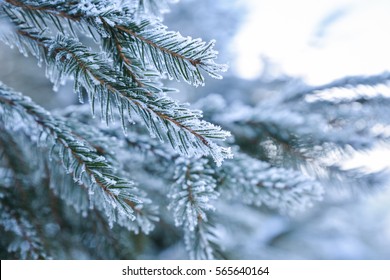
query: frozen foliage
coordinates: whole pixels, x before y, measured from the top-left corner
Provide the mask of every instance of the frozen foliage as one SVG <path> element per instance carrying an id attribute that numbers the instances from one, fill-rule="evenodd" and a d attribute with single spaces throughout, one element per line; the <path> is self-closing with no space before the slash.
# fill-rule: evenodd
<path id="1" fill-rule="evenodd" d="M 128 169 L 137 174 L 137 179 L 147 185 L 148 190 L 156 195 L 163 208 L 168 207 L 169 215 L 173 214 L 173 225 L 182 228 L 184 236 L 184 241 L 191 258 L 217 258 L 221 256 L 216 228 L 219 224 L 216 216 L 220 215 L 216 203 L 222 199 L 228 203 L 242 203 L 258 207 L 265 206 L 271 209 L 276 209 L 283 213 L 293 214 L 308 208 L 314 203 L 322 199 L 323 188 L 319 183 L 296 171 L 272 167 L 268 164 L 245 155 L 237 150 L 234 158 L 227 161 L 218 169 L 213 168 L 209 161 L 204 158 L 183 158 L 160 145 L 158 141 L 145 137 L 144 132 L 135 134 L 130 132 L 126 137 L 115 126 L 103 131 L 106 135 L 117 137 L 116 141 L 121 145 L 121 156 L 125 162 Z M 73 107 L 64 112 L 66 117 L 78 118 L 90 123 L 85 106 L 78 109 Z M 167 222 L 167 217 L 161 214 L 161 218 Z"/>
<path id="2" fill-rule="evenodd" d="M 201 219 L 193 230 L 186 230 L 184 238 L 186 248 L 189 253 L 191 259 L 210 259 L 221 258 L 222 256 L 219 251 L 219 246 L 215 242 L 217 241 L 217 237 L 215 233 L 214 234 L 215 229 L 210 225 L 206 225 Z"/>
<path id="3" fill-rule="evenodd" d="M 172 147 L 187 155 L 211 155 L 219 166 L 224 158 L 231 157 L 230 150 L 214 143 L 214 141 L 224 141 L 230 134 L 211 124 L 201 120 L 202 114 L 198 111 L 188 109 L 185 105 L 180 104 L 166 96 L 162 89 L 138 79 L 136 75 L 131 72 L 131 76 L 124 75 L 113 66 L 107 63 L 105 55 L 100 55 L 85 47 L 75 39 L 70 39 L 62 35 L 58 35 L 54 38 L 43 37 L 37 29 L 29 26 L 27 22 L 13 14 L 12 19 L 15 24 L 20 27 L 17 37 L 9 36 L 5 38 L 10 45 L 16 44 L 22 53 L 31 52 L 40 60 L 44 60 L 47 65 L 47 74 L 56 88 L 70 76 L 74 78 L 75 91 L 81 96 L 86 90 L 93 114 L 96 100 L 100 103 L 102 116 L 108 124 L 112 118 L 112 111 L 115 107 L 120 113 L 120 118 L 125 129 L 125 118 L 131 118 L 132 112 L 139 116 L 154 137 L 158 137 L 161 141 L 168 140 Z M 125 56 L 126 63 L 130 64 L 129 58 Z M 128 72 L 130 68 L 124 68 L 123 72 Z M 203 54 L 208 47 L 199 51 Z M 201 76 L 198 70 L 193 70 L 197 73 Z"/>
<path id="4" fill-rule="evenodd" d="M 131 2 L 138 10 L 140 18 L 141 17 L 145 17 L 143 16 L 149 17 L 153 15 L 159 18 L 161 18 L 162 14 L 163 14 L 169 11 L 169 4 L 178 2 L 178 0 L 130 0 L 127 2 Z"/>
<path id="5" fill-rule="evenodd" d="M 267 163 L 251 158 L 245 155 L 237 155 L 234 160 L 226 162 L 221 171 L 222 176 L 221 193 L 235 202 L 237 199 L 246 204 L 258 206 L 265 205 L 272 209 L 276 209 L 285 214 L 292 214 L 296 212 L 302 211 L 312 206 L 314 202 L 321 200 L 323 196 L 323 187 L 316 181 L 306 177 L 299 172 L 289 169 L 272 167 Z"/>
<path id="6" fill-rule="evenodd" d="M 171 78 L 182 79 L 196 86 L 205 83 L 200 70 L 204 71 L 214 78 L 222 78 L 218 72 L 226 71 L 226 65 L 217 64 L 215 60 L 218 53 L 213 49 L 215 41 L 207 43 L 201 40 L 182 36 L 177 32 L 167 31 L 165 26 L 158 21 L 143 20 L 139 23 L 133 20 L 133 11 L 123 6 L 120 11 L 113 9 L 114 4 L 108 4 L 104 1 L 88 1 L 88 7 L 84 9 L 84 4 L 70 3 L 66 1 L 60 1 L 52 3 L 42 3 L 40 7 L 39 2 L 19 1 L 7 1 L 14 6 L 4 5 L 2 11 L 21 29 L 37 28 L 44 33 L 53 33 L 48 24 L 51 23 L 57 27 L 58 31 L 69 36 L 77 37 L 74 30 L 75 25 L 97 41 L 110 41 L 110 47 L 107 51 L 107 56 L 118 54 L 118 62 L 126 64 L 129 69 L 133 61 L 137 61 L 142 56 L 141 63 L 144 67 L 151 66 L 162 74 L 166 74 Z M 28 13 L 29 17 L 23 17 L 24 13 Z M 21 8 L 15 10 L 15 6 Z M 132 73 L 136 77 L 138 73 Z M 65 26 L 61 27 L 63 21 Z"/>
<path id="7" fill-rule="evenodd" d="M 182 258 L 205 259 L 267 256 L 266 241 L 292 230 L 286 221 L 304 213 L 308 216 L 319 211 L 317 204 L 327 204 L 334 194 L 329 186 L 358 190 L 359 186 L 382 186 L 388 178 L 387 172 L 363 173 L 359 169 L 344 170 L 341 161 L 356 151 L 368 151 L 379 143 L 387 143 L 389 135 L 388 99 L 389 95 L 388 72 L 378 76 L 345 78 L 323 86 L 313 88 L 285 76 L 270 82 L 260 80 L 251 82 L 230 78 L 225 89 L 247 93 L 248 87 L 260 89 L 260 96 L 235 100 L 233 95 L 226 98 L 215 94 L 198 101 L 196 110 L 169 97 L 173 90 L 163 85 L 164 78 L 186 82 L 201 93 L 205 74 L 218 79 L 227 66 L 216 63 L 217 55 L 213 39 L 209 43 L 167 30 L 160 18 L 173 1 L 139 0 L 118 1 L 6 0 L 0 2 L 0 15 L 7 28 L 0 28 L 0 39 L 25 55 L 33 55 L 44 68 L 47 76 L 58 90 L 69 79 L 80 102 L 89 104 L 71 106 L 51 113 L 27 98 L 0 83 L 0 254 L 2 258 L 38 259 L 43 258 L 65 259 L 70 258 L 118 259 L 141 258 Z M 265 217 L 280 223 L 279 228 Z"/>
<path id="8" fill-rule="evenodd" d="M 45 143 L 44 148 L 49 147 L 48 160 L 57 164 L 47 166 L 51 169 L 51 180 L 50 185 L 56 194 L 74 206 L 77 211 L 86 213 L 88 209 L 98 208 L 106 213 L 110 224 L 116 222 L 131 229 L 138 231 L 137 227 L 133 228 L 132 221 L 136 218 L 134 212 L 139 215 L 143 208 L 142 203 L 149 202 L 139 190 L 133 186 L 133 182 L 120 177 L 115 174 L 115 167 L 111 166 L 104 156 L 99 154 L 96 148 L 85 139 L 81 138 L 78 132 L 73 130 L 60 119 L 56 118 L 24 96 L 11 92 L 3 86 L 0 89 L 0 101 L 4 104 L 2 112 L 5 129 L 10 130 L 14 125 L 12 120 L 25 121 L 24 125 L 31 135 L 36 134 L 38 145 Z M 63 173 L 62 169 L 74 182 L 79 189 L 76 194 L 79 197 L 76 204 L 74 200 L 75 195 L 69 187 Z M 148 227 L 140 223 L 140 227 L 145 229 L 148 233 L 153 226 Z M 78 129 L 83 126 L 79 124 Z"/>
<path id="9" fill-rule="evenodd" d="M 218 198 L 218 193 L 214 190 L 216 186 L 216 182 L 213 176 L 214 171 L 207 165 L 207 161 L 203 159 L 184 160 L 180 158 L 176 161 L 175 184 L 171 187 L 171 191 L 168 197 L 169 197 L 171 201 L 169 207 L 174 213 L 175 223 L 177 226 L 181 226 L 193 232 L 199 221 L 207 221 L 206 211 L 213 210 L 215 209 L 209 202 Z"/>
<path id="10" fill-rule="evenodd" d="M 1 212 L 0 217 L 0 222 L 5 231 L 11 231 L 17 237 L 7 248 L 9 253 L 14 254 L 20 255 L 24 259 L 36 259 L 47 258 L 43 248 L 42 243 L 39 239 L 33 227 L 25 217 L 18 217 L 18 213 L 11 209 L 6 207 L 5 205 L 1 205 L 0 208 Z"/>
<path id="11" fill-rule="evenodd" d="M 200 101 L 197 105 L 209 119 L 229 129 L 235 137 L 236 142 L 248 153 L 256 154 L 258 158 L 268 161 L 274 165 L 289 168 L 299 168 L 309 174 L 334 185 L 339 185 L 338 180 L 348 180 L 356 178 L 355 185 L 361 185 L 362 180 L 368 182 L 371 174 L 363 174 L 357 177 L 358 170 L 342 170 L 340 163 L 357 151 L 367 151 L 389 141 L 389 130 L 388 97 L 389 87 L 388 82 L 389 76 L 387 72 L 379 75 L 368 77 L 349 77 L 318 87 L 310 87 L 296 81 L 288 81 L 280 85 L 280 91 L 255 104 L 246 104 L 240 101 L 233 102 L 229 104 L 219 95 L 211 95 Z M 252 145 L 255 141 L 259 145 Z M 367 180 L 362 179 L 367 175 Z M 368 184 L 372 186 L 377 184 Z"/>
<path id="12" fill-rule="evenodd" d="M 175 225 L 183 227 L 184 235 L 184 241 L 192 259 L 210 259 L 214 258 L 214 251 L 213 247 L 217 246 L 212 241 L 213 238 L 212 227 L 209 223 L 207 213 L 216 210 L 212 203 L 220 195 L 216 190 L 216 180 L 214 177 L 214 171 L 208 164 L 207 159 L 195 158 L 191 160 L 179 158 L 175 162 L 176 168 L 174 178 L 175 182 L 172 186 L 168 197 L 171 201 L 167 208 L 174 213 Z"/>

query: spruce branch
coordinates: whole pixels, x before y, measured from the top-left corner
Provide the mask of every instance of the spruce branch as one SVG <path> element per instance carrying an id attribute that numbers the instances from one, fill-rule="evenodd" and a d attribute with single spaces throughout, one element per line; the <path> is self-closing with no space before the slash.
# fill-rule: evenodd
<path id="1" fill-rule="evenodd" d="M 112 115 L 112 107 L 116 107 L 124 124 L 127 115 L 131 118 L 131 111 L 135 112 L 144 122 L 152 135 L 158 137 L 161 141 L 168 140 L 172 147 L 186 155 L 211 155 L 219 166 L 225 157 L 231 157 L 230 149 L 216 145 L 213 140 L 222 141 L 231 134 L 212 124 L 199 119 L 203 116 L 200 111 L 190 109 L 162 94 L 144 95 L 128 87 L 133 82 L 105 63 L 101 57 L 73 39 L 68 39 L 61 35 L 57 35 L 54 39 L 41 37 L 37 31 L 24 27 L 18 30 L 18 46 L 26 44 L 36 57 L 44 56 L 48 69 L 48 73 L 56 86 L 65 80 L 70 76 L 74 76 L 75 91 L 81 95 L 83 88 L 87 91 L 93 113 L 96 99 L 100 101 L 102 116 L 108 124 Z M 9 43 L 12 43 L 12 38 L 8 37 Z M 27 51 L 21 46 L 23 52 Z"/>
<path id="2" fill-rule="evenodd" d="M 216 181 L 214 178 L 214 171 L 210 167 L 207 160 L 203 158 L 195 158 L 191 160 L 188 159 L 178 158 L 175 163 L 176 167 L 175 174 L 175 182 L 171 187 L 168 196 L 170 200 L 168 207 L 173 214 L 176 226 L 181 226 L 184 231 L 184 239 L 187 251 L 192 259 L 213 259 L 218 254 L 219 248 L 215 242 L 216 238 L 213 232 L 213 224 L 209 219 L 209 213 L 215 210 L 212 201 L 217 199 L 219 194 L 216 190 Z"/>
<path id="3" fill-rule="evenodd" d="M 215 209 L 210 202 L 216 199 L 220 195 L 216 191 L 216 180 L 213 178 L 214 172 L 208 165 L 206 159 L 202 158 L 196 158 L 192 160 L 180 158 L 178 158 L 175 163 L 176 167 L 174 183 L 168 195 L 171 201 L 168 207 L 173 213 L 176 226 L 182 226 L 189 229 L 190 231 L 194 231 L 195 227 L 197 226 L 198 222 L 203 221 L 207 222 L 207 217 L 206 212 L 215 210 Z"/>
<path id="4" fill-rule="evenodd" d="M 104 29 L 120 28 L 116 30 L 110 30 L 109 34 L 116 35 L 110 37 L 117 53 L 123 74 L 107 63 L 105 55 L 101 56 L 84 47 L 75 39 L 68 38 L 64 35 L 58 35 L 54 38 L 41 36 L 45 30 L 39 31 L 33 21 L 26 21 L 16 14 L 8 14 L 11 20 L 18 28 L 19 41 L 16 43 L 20 46 L 26 43 L 23 37 L 28 40 L 27 47 L 41 60 L 45 60 L 48 64 L 48 73 L 57 88 L 59 84 L 65 81 L 68 76 L 75 76 L 75 90 L 81 95 L 82 88 L 87 90 L 93 111 L 96 98 L 101 102 L 103 116 L 108 124 L 112 111 L 112 107 L 116 107 L 121 113 L 122 124 L 130 110 L 135 112 L 145 123 L 152 135 L 157 137 L 161 140 L 168 140 L 172 147 L 187 155 L 211 155 L 219 166 L 223 159 L 231 156 L 229 150 L 215 144 L 213 140 L 225 140 L 229 135 L 218 127 L 201 120 L 201 112 L 189 109 L 160 93 L 163 89 L 138 76 L 130 65 L 130 58 L 124 54 L 123 47 L 118 38 L 123 37 L 127 43 L 132 39 L 127 37 L 129 32 L 136 36 L 135 29 L 144 30 L 150 23 L 144 22 L 138 26 L 132 23 L 130 28 L 114 25 L 107 18 L 108 10 L 104 12 L 96 12 L 99 16 L 98 24 Z M 54 7 L 49 5 L 36 6 L 16 1 L 21 9 L 45 11 L 52 15 Z M 151 47 L 183 59 L 182 55 L 171 52 L 165 47 L 159 48 L 154 42 Z M 70 9 L 73 16 L 79 15 L 66 5 L 60 5 L 55 7 L 63 12 Z M 160 27 L 155 30 L 157 36 L 165 36 Z M 170 38 L 175 41 L 186 42 L 171 34 Z M 199 51 L 207 55 L 210 45 Z M 146 42 L 153 42 L 148 39 L 144 39 L 137 35 L 139 40 Z M 86 21 L 94 16 L 90 14 L 85 15 Z M 187 43 L 181 49 L 188 52 Z M 24 47 L 20 47 L 21 51 L 25 53 L 28 51 Z M 198 40 L 195 45 L 204 44 Z M 139 52 L 131 57 L 140 56 Z M 157 55 L 150 52 L 151 57 Z M 196 63 L 190 60 L 190 64 Z M 12 39 L 7 42 L 11 44 Z M 150 35 L 150 31 L 145 31 Z"/>
<path id="5" fill-rule="evenodd" d="M 137 11 L 138 17 L 142 18 L 145 17 L 150 17 L 150 14 L 151 15 L 157 18 L 161 18 L 163 14 L 168 12 L 169 10 L 169 4 L 178 2 L 178 0 L 136 0 L 134 4 L 135 4 L 135 8 Z"/>
<path id="6" fill-rule="evenodd" d="M 115 32 L 104 19 L 102 19 L 103 25 L 110 33 L 109 37 L 103 39 L 103 45 L 108 53 L 111 50 L 115 50 L 116 55 L 113 55 L 114 60 L 114 64 L 119 66 L 119 70 L 126 76 L 129 76 L 138 87 L 144 87 L 144 82 L 142 82 L 140 76 L 139 78 L 134 69 L 134 63 L 138 61 L 135 57 L 129 58 L 129 54 L 123 47 L 121 42 L 119 38 L 120 35 Z M 150 92 L 145 92 L 148 94 Z M 141 65 L 140 63 L 137 64 Z"/>
<path id="7" fill-rule="evenodd" d="M 39 141 L 47 144 L 44 146 L 52 145 L 49 156 L 57 155 L 65 171 L 73 177 L 73 181 L 87 188 L 89 197 L 90 207 L 96 207 L 106 213 L 110 223 L 117 222 L 121 225 L 134 230 L 131 222 L 135 220 L 136 216 L 144 220 L 138 221 L 141 228 L 148 232 L 152 227 L 151 223 L 146 227 L 141 226 L 148 220 L 149 215 L 143 215 L 142 210 L 145 204 L 150 203 L 143 192 L 134 187 L 134 183 L 115 174 L 115 168 L 111 166 L 104 156 L 98 154 L 96 150 L 85 140 L 81 138 L 68 127 L 63 120 L 53 116 L 26 97 L 10 91 L 7 87 L 1 86 L 0 91 L 0 102 L 7 111 L 7 114 L 18 113 L 25 122 L 27 126 L 32 126 L 28 121 L 35 123 L 40 132 Z"/>
<path id="8" fill-rule="evenodd" d="M 8 172 L 6 180 L 0 182 L 0 229 L 5 230 L 2 233 L 2 239 L 9 242 L 7 249 L 9 253 L 16 255 L 18 259 L 46 259 L 50 258 L 45 250 L 42 239 L 40 238 L 37 227 L 31 221 L 30 213 L 23 208 L 19 202 L 19 199 L 15 193 L 15 176 L 9 176 Z M 4 175 L 2 171 L 0 169 L 0 175 Z"/>
<path id="9" fill-rule="evenodd" d="M 322 185 L 315 180 L 307 177 L 296 171 L 282 168 L 273 167 L 267 163 L 255 159 L 241 153 L 236 153 L 235 158 L 226 162 L 220 169 L 218 173 L 219 177 L 218 179 L 219 185 L 218 189 L 224 197 L 229 198 L 235 201 L 239 198 L 240 202 L 250 205 L 259 206 L 264 205 L 272 209 L 276 209 L 284 214 L 300 212 L 312 206 L 314 202 L 322 200 L 324 191 Z"/>
<path id="10" fill-rule="evenodd" d="M 202 69 L 212 77 L 219 79 L 223 77 L 216 73 L 226 71 L 226 66 L 217 64 L 213 61 L 217 56 L 217 52 L 213 50 L 216 41 L 212 41 L 206 44 L 199 39 L 185 38 L 178 33 L 166 31 L 166 27 L 160 24 L 151 25 L 149 21 L 144 21 L 138 26 L 130 24 L 127 26 L 120 25 L 115 27 L 126 39 L 127 47 L 136 55 L 146 55 L 148 59 L 160 73 L 167 74 L 169 78 L 173 78 L 177 80 L 183 79 L 187 82 L 196 86 L 204 84 L 204 79 L 200 71 Z"/>
<path id="11" fill-rule="evenodd" d="M 223 77 L 217 73 L 227 71 L 226 65 L 218 64 L 214 61 L 219 53 L 213 49 L 215 41 L 206 43 L 199 39 L 193 39 L 189 37 L 184 37 L 175 32 L 167 31 L 165 26 L 158 21 L 154 22 L 143 20 L 139 23 L 135 21 L 133 12 L 129 9 L 105 2 L 89 2 L 87 7 L 82 3 L 75 2 L 59 1 L 52 3 L 33 3 L 29 1 L 7 0 L 5 3 L 18 7 L 23 11 L 28 13 L 33 19 L 28 23 L 39 29 L 36 23 L 43 22 L 46 30 L 45 18 L 51 21 L 56 25 L 60 25 L 58 17 L 67 19 L 76 23 L 83 29 L 87 30 L 96 39 L 94 29 L 103 40 L 116 40 L 112 45 L 122 50 L 118 54 L 123 55 L 122 49 L 126 49 L 134 57 L 143 57 L 144 66 L 151 65 L 162 74 L 167 74 L 169 78 L 182 79 L 191 84 L 196 86 L 205 84 L 201 69 L 214 78 L 219 79 Z M 118 46 L 118 37 L 123 38 Z M 117 34 L 113 39 L 111 34 Z"/>
<path id="12" fill-rule="evenodd" d="M 308 86 L 304 88 L 298 88 L 294 90 L 287 96 L 286 101 L 293 101 L 299 98 L 305 97 L 307 100 L 312 101 L 320 99 L 324 97 L 328 100 L 338 100 L 354 98 L 367 91 L 369 97 L 373 97 L 377 95 L 377 93 L 389 87 L 390 79 L 390 72 L 384 72 L 378 75 L 362 76 L 351 76 L 338 79 L 326 84 L 312 87 Z M 343 94 L 339 94 L 343 91 L 348 91 L 349 95 Z M 375 88 L 382 86 L 379 90 Z"/>
<path id="13" fill-rule="evenodd" d="M 216 233 L 215 234 L 216 229 L 213 222 L 209 221 L 207 223 L 201 219 L 196 226 L 192 231 L 185 229 L 184 238 L 185 245 L 191 259 L 199 260 L 224 259 L 224 256 L 217 241 L 218 239 Z"/>
<path id="14" fill-rule="evenodd" d="M 38 236 L 37 231 L 29 221 L 30 219 L 26 213 L 24 213 L 24 217 L 20 215 L 22 212 L 10 208 L 3 204 L 3 201 L 0 205 L 0 225 L 4 230 L 8 232 L 12 232 L 15 237 L 9 245 L 7 249 L 9 253 L 15 253 L 18 257 L 18 259 L 45 259 L 49 258 L 45 252 L 42 242 Z"/>

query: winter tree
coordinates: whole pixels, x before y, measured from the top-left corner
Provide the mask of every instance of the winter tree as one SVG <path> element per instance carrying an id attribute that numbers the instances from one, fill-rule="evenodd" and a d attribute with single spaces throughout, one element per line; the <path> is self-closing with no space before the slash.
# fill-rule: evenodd
<path id="1" fill-rule="evenodd" d="M 166 86 L 169 80 L 189 83 L 197 93 L 204 84 L 206 75 L 220 80 L 227 67 L 218 61 L 215 42 L 187 37 L 168 29 L 161 19 L 171 1 L 122 1 L 0 0 L 1 40 L 12 48 L 16 47 L 23 55 L 35 57 L 56 91 L 68 81 L 81 104 L 50 111 L 32 101 L 26 93 L 20 93 L 0 83 L 0 225 L 1 231 L 0 254 L 3 259 L 81 259 L 191 258 L 196 259 L 266 257 L 266 253 L 250 256 L 251 244 L 240 248 L 234 241 L 237 236 L 248 234 L 253 242 L 254 228 L 262 227 L 261 220 L 253 222 L 252 212 L 288 217 L 316 209 L 316 205 L 335 202 L 330 199 L 320 202 L 333 194 L 328 188 L 334 186 L 346 191 L 383 185 L 387 178 L 385 173 L 365 173 L 360 170 L 345 170 L 339 163 L 355 151 L 367 151 L 389 139 L 388 91 L 389 73 L 366 77 L 347 77 L 322 86 L 310 87 L 300 80 L 284 76 L 274 80 L 260 79 L 252 84 L 231 77 L 227 83 L 243 91 L 247 87 L 263 89 L 257 98 L 237 100 L 218 94 L 209 94 L 192 105 L 180 102 L 170 97 L 175 90 Z"/>

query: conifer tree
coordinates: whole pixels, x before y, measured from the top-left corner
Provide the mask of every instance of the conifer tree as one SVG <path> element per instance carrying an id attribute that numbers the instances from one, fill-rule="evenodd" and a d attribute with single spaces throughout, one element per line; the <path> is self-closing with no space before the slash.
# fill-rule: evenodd
<path id="1" fill-rule="evenodd" d="M 169 94 L 174 90 L 163 85 L 165 79 L 183 81 L 195 87 L 204 85 L 206 75 L 219 79 L 227 66 L 218 63 L 214 41 L 206 42 L 169 31 L 161 21 L 170 1 L 140 0 L 117 1 L 95 0 L 66 1 L 0 0 L 1 31 L 0 39 L 23 54 L 35 57 L 56 89 L 70 79 L 72 84 L 81 104 L 50 112 L 23 95 L 0 83 L 0 226 L 1 230 L 0 253 L 2 258 L 43 259 L 85 258 L 114 259 L 153 258 L 168 248 L 184 247 L 191 259 L 233 258 L 239 255 L 224 240 L 223 235 L 235 220 L 225 210 L 243 207 L 287 215 L 305 210 L 324 197 L 324 185 L 373 185 L 373 178 L 380 182 L 378 174 L 363 174 L 356 170 L 344 170 L 336 163 L 351 150 L 368 150 L 379 142 L 388 140 L 387 96 L 384 91 L 390 77 L 388 73 L 376 76 L 345 78 L 320 87 L 309 87 L 290 78 L 279 84 L 279 93 L 257 104 L 227 103 L 221 95 L 210 95 L 191 106 L 172 99 Z"/>

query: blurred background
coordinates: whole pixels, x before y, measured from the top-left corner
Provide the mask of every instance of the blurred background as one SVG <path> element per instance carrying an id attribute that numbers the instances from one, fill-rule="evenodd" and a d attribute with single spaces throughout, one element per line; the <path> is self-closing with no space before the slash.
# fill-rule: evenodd
<path id="1" fill-rule="evenodd" d="M 170 30 L 179 30 L 181 34 L 208 40 L 216 39 L 220 57 L 219 62 L 227 63 L 230 67 L 223 80 L 207 79 L 205 87 L 193 88 L 182 82 L 169 85 L 181 90 L 172 97 L 195 104 L 202 97 L 216 93 L 222 95 L 229 103 L 238 102 L 256 104 L 296 80 L 312 85 L 320 85 L 345 76 L 356 75 L 371 75 L 390 70 L 390 41 L 388 33 L 390 26 L 390 2 L 385 0 L 298 0 L 294 1 L 276 0 L 234 0 L 230 1 L 183 0 L 171 6 L 171 12 L 165 15 L 164 21 Z M 261 212 L 248 208 L 229 214 L 229 219 L 240 221 L 245 217 L 242 229 L 235 228 L 223 235 L 228 251 L 237 251 L 235 257 L 243 259 L 390 259 L 390 189 L 386 186 L 379 190 L 345 195 L 343 190 L 326 186 L 329 191 L 325 200 L 306 212 L 293 217 L 288 217 L 273 213 Z M 78 102 L 70 82 L 56 92 L 52 90 L 52 85 L 45 77 L 45 69 L 37 66 L 35 58 L 25 58 L 16 50 L 0 43 L 0 81 L 31 97 L 47 109 L 61 108 Z M 390 153 L 382 149 L 367 153 L 358 153 L 344 165 L 349 168 L 362 167 L 377 171 L 390 167 Z M 175 258 L 175 252 L 160 252 L 160 258 Z"/>

